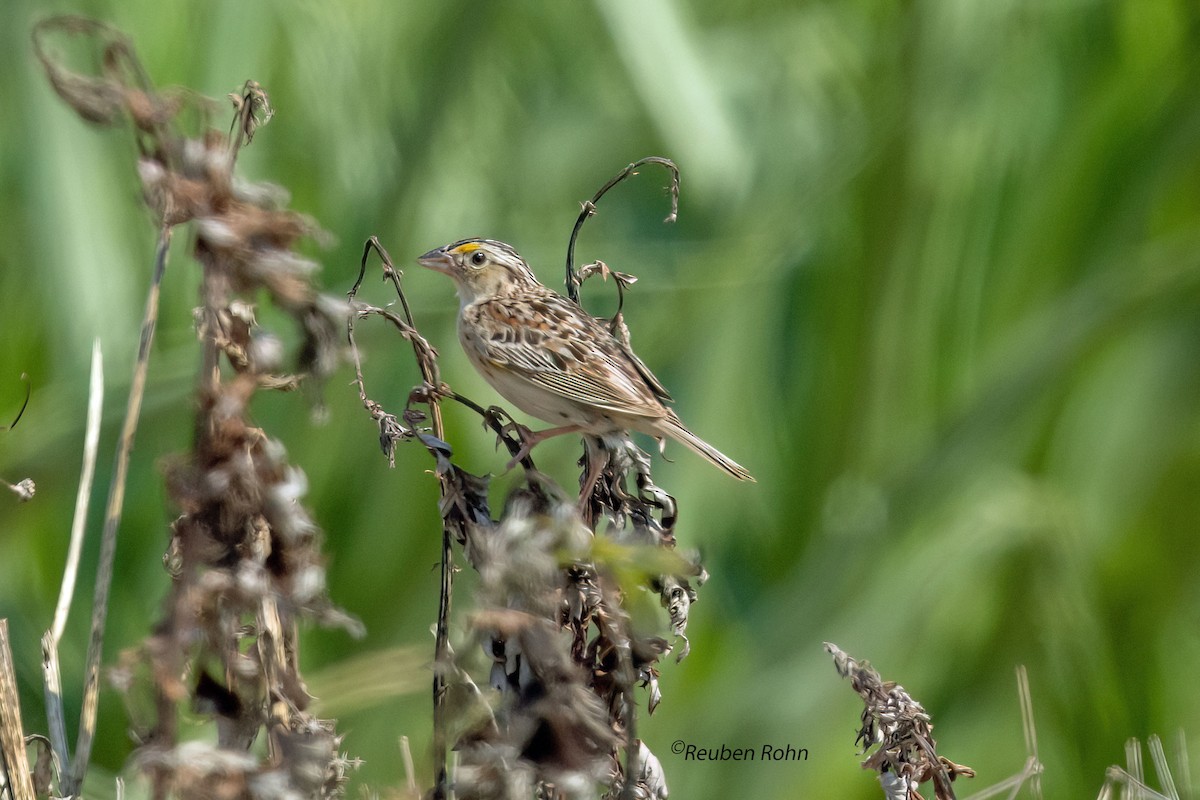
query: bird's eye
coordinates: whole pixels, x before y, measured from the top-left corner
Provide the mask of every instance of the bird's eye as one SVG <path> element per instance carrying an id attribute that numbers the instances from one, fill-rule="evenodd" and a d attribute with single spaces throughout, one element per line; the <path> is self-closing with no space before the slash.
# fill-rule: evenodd
<path id="1" fill-rule="evenodd" d="M 482 250 L 477 250 L 471 255 L 470 260 L 471 264 L 478 267 L 483 265 L 488 260 L 486 255 Z"/>

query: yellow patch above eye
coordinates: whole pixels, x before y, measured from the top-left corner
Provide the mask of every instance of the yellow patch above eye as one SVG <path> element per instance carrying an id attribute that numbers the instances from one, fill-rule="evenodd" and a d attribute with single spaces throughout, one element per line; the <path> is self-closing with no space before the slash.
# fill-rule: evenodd
<path id="1" fill-rule="evenodd" d="M 455 248 L 453 252 L 461 254 L 467 254 L 479 249 L 481 245 L 476 242 L 467 242 Z"/>

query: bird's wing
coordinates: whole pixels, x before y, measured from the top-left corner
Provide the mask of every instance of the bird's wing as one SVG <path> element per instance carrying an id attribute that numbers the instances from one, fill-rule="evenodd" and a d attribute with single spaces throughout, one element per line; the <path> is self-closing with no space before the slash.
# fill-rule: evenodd
<path id="1" fill-rule="evenodd" d="M 661 401 L 672 403 L 673 399 L 665 387 L 642 360 L 634 353 L 630 347 L 618 341 L 620 347 L 625 356 L 629 359 L 655 396 Z"/>
<path id="2" fill-rule="evenodd" d="M 664 413 L 661 385 L 638 359 L 617 341 L 606 328 L 570 301 L 548 291 L 544 294 L 496 298 L 473 307 L 475 339 L 467 345 L 476 347 L 477 355 L 495 367 L 523 377 L 535 387 L 552 392 L 572 402 L 627 415 L 658 417 Z"/>

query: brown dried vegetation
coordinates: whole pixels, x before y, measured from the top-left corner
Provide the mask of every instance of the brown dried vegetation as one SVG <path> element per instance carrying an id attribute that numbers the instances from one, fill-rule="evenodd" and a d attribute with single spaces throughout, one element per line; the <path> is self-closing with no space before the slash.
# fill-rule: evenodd
<path id="1" fill-rule="evenodd" d="M 437 631 L 437 671 L 434 679 L 436 796 L 483 798 L 588 796 L 599 785 L 611 797 L 666 797 L 666 783 L 660 763 L 637 738 L 635 689 L 645 687 L 649 712 L 660 702 L 657 661 L 675 647 L 652 626 L 637 625 L 624 605 L 629 595 L 649 590 L 660 597 L 683 659 L 689 647 L 685 634 L 689 608 L 707 575 L 697 561 L 675 553 L 675 499 L 652 482 L 649 457 L 629 439 L 583 437 L 581 488 L 592 465 L 600 465 L 600 477 L 586 497 L 573 498 L 537 469 L 530 455 L 521 458 L 525 479 L 508 494 L 498 517 L 491 511 L 490 477 L 471 474 L 456 465 L 441 421 L 440 402 L 455 401 L 477 412 L 513 457 L 521 455 L 524 432 L 503 409 L 482 406 L 441 382 L 436 350 L 418 333 L 396 269 L 385 249 L 374 239 L 367 243 L 358 282 L 351 291 L 353 314 L 349 332 L 361 401 L 379 428 L 381 447 L 390 460 L 399 441 L 420 442 L 434 459 L 442 493 L 443 545 L 442 602 Z M 368 396 L 355 339 L 355 320 L 378 316 L 389 322 L 411 343 L 424 382 L 413 389 L 403 413 L 391 414 Z M 472 658 L 452 651 L 448 633 L 454 543 L 480 577 L 475 609 L 469 616 L 472 634 L 489 661 L 486 690 L 471 675 Z M 654 157 L 629 166 L 586 203 L 570 239 L 567 284 L 570 291 L 591 275 L 615 275 L 621 295 L 634 279 L 597 263 L 575 272 L 570 262 L 576 236 L 602 194 L 646 163 L 664 164 L 673 172 L 672 208 L 677 200 L 678 174 L 672 162 Z M 383 275 L 397 292 L 404 315 L 356 299 L 372 253 L 379 254 Z M 619 310 L 608 323 L 620 335 L 628 336 Z M 458 766 L 452 775 L 445 761 L 450 747 L 458 751 Z"/>
<path id="2" fill-rule="evenodd" d="M 235 121 L 228 135 L 208 126 L 216 104 L 182 90 L 156 90 L 126 37 L 102 22 L 61 16 L 35 26 L 34 50 L 56 92 L 82 119 L 98 125 L 132 125 L 144 198 L 159 224 L 158 246 L 115 480 L 105 523 L 85 708 L 77 754 L 70 761 L 60 723 L 51 738 L 60 763 L 59 795 L 78 794 L 94 733 L 95 687 L 121 502 L 172 231 L 190 222 L 202 275 L 195 320 L 200 346 L 192 449 L 168 461 L 167 492 L 179 511 L 163 561 L 172 579 L 162 615 L 141 647 L 122 654 L 111 676 L 127 698 L 136 749 L 133 761 L 157 798 L 337 797 L 354 762 L 341 754 L 334 722 L 313 717 L 298 661 L 304 619 L 361 633 L 359 624 L 331 603 L 326 591 L 321 531 L 302 506 L 305 475 L 288 461 L 282 444 L 250 421 L 256 393 L 318 384 L 340 364 L 340 326 L 347 325 L 361 399 L 377 425 L 389 461 L 399 442 L 418 442 L 433 456 L 441 493 L 443 564 L 433 683 L 435 779 L 431 796 L 476 798 L 592 796 L 666 797 L 661 764 L 636 737 L 637 689 L 642 686 L 650 713 L 660 702 L 657 661 L 673 649 L 685 657 L 688 610 L 706 576 L 698 561 L 675 553 L 675 500 L 651 480 L 650 459 L 628 437 L 585 438 L 580 466 L 601 470 L 587 497 L 573 498 L 523 457 L 524 479 L 493 513 L 488 479 L 456 466 L 438 405 L 449 398 L 475 410 L 514 456 L 525 432 L 501 409 L 483 406 L 452 391 L 439 377 L 436 351 L 417 331 L 396 271 L 382 246 L 373 238 L 363 256 L 378 253 L 404 307 L 404 316 L 357 301 L 357 283 L 349 305 L 321 294 L 312 284 L 317 265 L 295 251 L 298 240 L 321 234 L 312 221 L 288 209 L 281 188 L 242 181 L 235 173 L 237 155 L 272 114 L 266 92 L 252 81 L 234 97 Z M 423 378 L 398 416 L 368 398 L 354 338 L 355 321 L 373 315 L 387 320 L 410 342 Z M 672 220 L 678 201 L 678 169 L 664 158 L 633 163 L 586 202 L 569 240 L 567 288 L 573 300 L 583 279 L 613 276 L 621 296 L 634 279 L 597 262 L 576 271 L 572 262 L 575 238 L 605 192 L 650 162 L 671 170 Z M 449 645 L 455 548 L 480 577 L 465 639 L 482 647 L 484 662 Z M 265 298 L 289 319 L 300 342 L 290 366 L 282 337 L 258 327 L 254 307 Z M 49 45 L 58 37 L 78 38 L 95 49 L 97 73 L 73 69 Z M 626 602 L 645 593 L 658 596 L 669 620 L 636 624 Z M 185 741 L 179 721 L 189 715 L 212 721 L 212 739 Z M 617 336 L 629 338 L 620 309 L 608 323 Z M 199 133 L 185 133 L 184 116 L 199 119 Z M 39 759 L 39 787 L 51 784 Z"/>
<path id="3" fill-rule="evenodd" d="M 180 511 L 164 561 L 172 579 L 163 614 L 143 646 L 122 656 L 114 677 L 134 708 L 152 707 L 148 719 L 131 719 L 138 747 L 133 761 L 150 779 L 154 796 L 218 798 L 290 796 L 331 797 L 341 794 L 349 762 L 339 754 L 334 723 L 308 714 L 310 700 L 298 668 L 299 622 L 306 619 L 359 632 L 358 623 L 332 605 L 326 593 L 320 531 L 300 503 L 306 489 L 304 474 L 288 462 L 283 445 L 250 422 L 250 404 L 260 389 L 289 389 L 326 378 L 341 360 L 338 337 L 347 312 L 344 303 L 319 294 L 311 282 L 318 265 L 294 252 L 296 241 L 319 232 L 310 220 L 284 208 L 285 193 L 277 187 L 243 182 L 234 173 L 238 151 L 271 115 L 267 94 L 252 81 L 234 98 L 235 124 L 230 136 L 206 126 L 212 105 L 185 92 L 156 91 L 124 36 L 102 23 L 75 16 L 42 21 L 34 31 L 35 51 L 56 91 L 84 120 L 107 126 L 131 120 L 139 149 L 138 170 L 146 202 L 160 223 L 159 246 L 138 368 L 143 374 L 154 327 L 158 283 L 162 280 L 172 228 L 193 222 L 195 257 L 203 269 L 195 325 L 201 345 L 193 449 L 173 459 L 167 471 L 168 494 Z M 282 372 L 286 355 L 280 339 L 256 326 L 254 305 L 263 295 L 292 320 L 301 341 L 293 368 Z M 73 71 L 47 49 L 48 37 L 82 36 L 98 48 L 99 76 Z M 178 718 L 186 709 L 215 721 L 215 742 L 181 741 Z M 77 791 L 91 745 L 81 743 L 65 794 Z M 179 118 L 185 109 L 202 119 L 200 134 L 186 135 Z M 106 525 L 106 551 L 119 519 L 119 502 Z M 252 745 L 265 737 L 265 759 L 253 754 Z M 138 680 L 145 666 L 150 680 Z"/>

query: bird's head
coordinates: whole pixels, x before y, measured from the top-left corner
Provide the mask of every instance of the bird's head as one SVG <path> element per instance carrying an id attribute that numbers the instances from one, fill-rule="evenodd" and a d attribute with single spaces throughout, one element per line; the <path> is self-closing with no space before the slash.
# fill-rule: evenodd
<path id="1" fill-rule="evenodd" d="M 463 303 L 467 304 L 486 298 L 506 295 L 520 288 L 538 284 L 536 278 L 526 263 L 510 245 L 494 240 L 473 238 L 456 242 L 431 251 L 416 259 L 420 265 L 453 277 Z"/>

